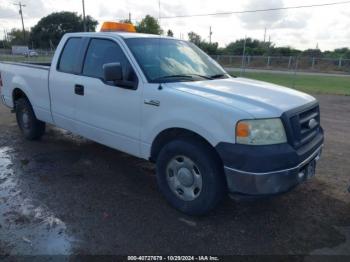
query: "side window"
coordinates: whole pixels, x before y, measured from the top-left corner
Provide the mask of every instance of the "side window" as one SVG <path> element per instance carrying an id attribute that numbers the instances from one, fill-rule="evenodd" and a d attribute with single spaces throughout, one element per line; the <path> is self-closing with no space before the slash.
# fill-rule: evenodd
<path id="1" fill-rule="evenodd" d="M 84 64 L 83 71 L 83 75 L 103 79 L 103 66 L 104 64 L 117 62 L 120 63 L 123 69 L 123 79 L 129 81 L 136 81 L 137 78 L 134 71 L 119 45 L 112 41 L 103 39 L 92 39 L 89 45 Z"/>
<path id="2" fill-rule="evenodd" d="M 59 61 L 58 70 L 61 71 L 68 73 L 80 73 L 78 72 L 77 71 L 77 65 L 79 54 L 78 49 L 79 51 L 82 42 L 82 38 L 70 38 L 66 43 L 63 50 Z"/>

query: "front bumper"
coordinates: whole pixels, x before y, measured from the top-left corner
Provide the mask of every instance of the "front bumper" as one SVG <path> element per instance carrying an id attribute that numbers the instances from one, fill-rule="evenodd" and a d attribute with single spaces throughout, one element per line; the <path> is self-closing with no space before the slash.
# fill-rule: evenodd
<path id="1" fill-rule="evenodd" d="M 320 132 L 309 144 L 297 150 L 288 144 L 264 146 L 254 146 L 220 143 L 216 148 L 223 162 L 228 188 L 231 193 L 236 193 L 248 195 L 271 195 L 286 192 L 307 179 L 309 175 L 307 170 L 309 166 L 319 160 L 323 146 L 323 132 Z"/>

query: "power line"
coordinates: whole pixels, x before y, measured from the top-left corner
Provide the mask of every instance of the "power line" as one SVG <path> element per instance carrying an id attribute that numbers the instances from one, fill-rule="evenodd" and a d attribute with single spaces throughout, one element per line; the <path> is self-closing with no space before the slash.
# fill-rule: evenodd
<path id="1" fill-rule="evenodd" d="M 212 13 L 202 14 L 182 15 L 170 16 L 160 17 L 163 19 L 184 18 L 197 17 L 210 16 L 227 15 L 236 14 L 253 13 L 262 12 L 277 11 L 282 10 L 297 9 L 308 8 L 321 7 L 339 5 L 346 4 L 350 4 L 350 1 L 343 1 L 341 2 L 334 2 L 321 4 L 305 5 L 296 6 L 282 7 L 272 8 L 262 9 L 248 10 L 236 11 L 222 12 Z"/>
<path id="2" fill-rule="evenodd" d="M 341 2 L 335 2 L 320 4 L 306 5 L 296 6 L 282 7 L 263 9 L 248 10 L 236 11 L 223 12 L 211 13 L 201 14 L 183 15 L 169 16 L 159 17 L 162 19 L 184 18 L 212 16 L 229 15 L 234 14 L 255 13 L 260 12 L 279 11 L 284 10 L 297 9 L 308 8 L 321 7 L 339 5 L 346 4 L 350 4 L 350 1 L 343 1 Z M 138 21 L 139 21 L 143 19 L 142 17 L 138 18 L 134 18 L 131 20 Z M 119 18 L 117 19 L 121 20 L 124 18 Z"/>

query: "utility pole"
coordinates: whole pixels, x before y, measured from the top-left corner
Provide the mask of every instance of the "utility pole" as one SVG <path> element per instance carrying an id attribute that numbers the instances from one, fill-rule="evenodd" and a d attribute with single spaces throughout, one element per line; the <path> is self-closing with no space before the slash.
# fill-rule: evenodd
<path id="1" fill-rule="evenodd" d="M 244 71 L 245 73 L 245 59 L 246 45 L 247 37 L 245 36 L 243 50 L 243 54 L 242 59 L 241 70 L 240 75 L 242 78 Z"/>
<path id="2" fill-rule="evenodd" d="M 212 41 L 212 35 L 213 33 L 210 25 L 209 38 L 209 42 L 211 45 Z"/>
<path id="3" fill-rule="evenodd" d="M 20 2 L 18 3 L 14 3 L 14 5 L 19 6 L 19 13 L 21 16 L 22 25 L 23 35 L 23 40 L 25 44 L 26 42 L 26 37 L 24 24 L 23 15 L 22 7 L 23 7 L 27 6 L 23 4 Z"/>
<path id="4" fill-rule="evenodd" d="M 131 13 L 129 11 L 129 21 L 131 24 Z"/>
<path id="5" fill-rule="evenodd" d="M 265 26 L 264 37 L 264 44 L 266 42 L 266 38 L 267 28 Z"/>
<path id="6" fill-rule="evenodd" d="M 6 29 L 4 29 L 4 38 L 7 43 L 8 39 L 8 38 Z"/>
<path id="7" fill-rule="evenodd" d="M 85 0 L 82 0 L 83 15 L 83 22 L 84 32 L 88 31 L 87 30 L 86 22 L 85 11 Z"/>

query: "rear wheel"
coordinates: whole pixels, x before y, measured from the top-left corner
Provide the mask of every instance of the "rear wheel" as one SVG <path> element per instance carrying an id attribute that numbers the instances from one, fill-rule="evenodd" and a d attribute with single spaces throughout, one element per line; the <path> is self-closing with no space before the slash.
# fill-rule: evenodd
<path id="1" fill-rule="evenodd" d="M 37 119 L 35 115 L 32 107 L 28 99 L 26 98 L 19 98 L 16 102 L 16 117 L 18 125 L 22 133 L 26 139 L 31 140 L 37 140 L 41 138 L 45 132 L 45 123 Z"/>
<path id="2" fill-rule="evenodd" d="M 203 142 L 193 139 L 183 139 L 170 142 L 162 149 L 157 159 L 157 178 L 160 189 L 170 204 L 179 210 L 190 215 L 203 215 L 215 208 L 226 193 L 226 186 L 221 163 L 210 147 Z"/>

